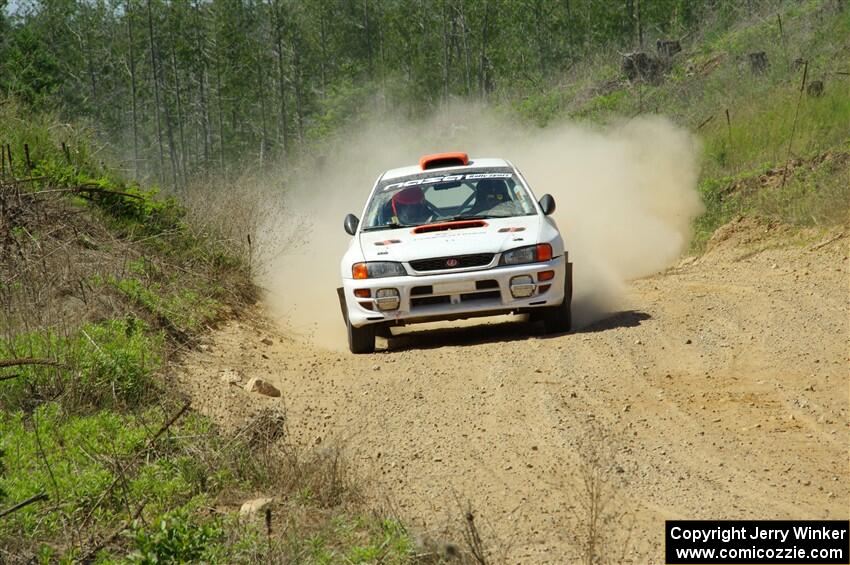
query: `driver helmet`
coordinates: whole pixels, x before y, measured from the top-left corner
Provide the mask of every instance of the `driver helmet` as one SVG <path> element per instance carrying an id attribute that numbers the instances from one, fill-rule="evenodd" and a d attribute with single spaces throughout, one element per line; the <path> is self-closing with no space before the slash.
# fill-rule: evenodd
<path id="1" fill-rule="evenodd" d="M 425 221 L 430 217 L 430 213 L 425 203 L 425 198 L 421 187 L 417 186 L 406 188 L 392 196 L 391 203 L 393 215 L 401 224 L 416 224 Z"/>
<path id="2" fill-rule="evenodd" d="M 508 194 L 508 190 L 505 181 L 498 179 L 482 179 L 476 186 L 476 204 L 480 206 L 486 205 L 489 206 L 494 206 L 510 200 Z"/>

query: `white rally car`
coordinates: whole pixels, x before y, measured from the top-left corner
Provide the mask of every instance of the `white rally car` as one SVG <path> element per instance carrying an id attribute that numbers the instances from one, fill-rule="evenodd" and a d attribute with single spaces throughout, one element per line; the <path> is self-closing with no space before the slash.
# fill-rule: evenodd
<path id="1" fill-rule="evenodd" d="M 365 208 L 362 222 L 351 213 L 344 219 L 344 229 L 353 237 L 341 263 L 342 287 L 337 290 L 348 334 L 349 348 L 354 353 L 374 352 L 376 332 L 387 332 L 392 325 L 527 312 L 544 321 L 547 332 L 569 332 L 571 321 L 572 271 L 559 229 L 549 216 L 555 209 L 555 201 L 548 193 L 537 202 L 522 174 L 510 163 L 501 159 L 469 159 L 465 153 L 445 153 L 421 157 L 419 165 L 389 170 L 377 179 Z"/>

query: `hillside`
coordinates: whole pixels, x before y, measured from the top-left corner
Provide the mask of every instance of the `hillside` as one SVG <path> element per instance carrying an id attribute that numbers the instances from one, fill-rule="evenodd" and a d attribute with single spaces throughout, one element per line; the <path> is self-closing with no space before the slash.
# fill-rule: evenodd
<path id="1" fill-rule="evenodd" d="M 248 415 L 236 429 L 219 429 L 174 380 L 175 364 L 218 324 L 239 315 L 256 300 L 257 290 L 251 280 L 248 257 L 239 255 L 223 233 L 212 233 L 209 226 L 186 221 L 194 214 L 176 201 L 119 180 L 92 162 L 96 150 L 85 132 L 27 114 L 8 103 L 0 109 L 3 138 L 13 132 L 12 161 L 18 167 L 17 152 L 27 146 L 31 166 L 0 175 L 0 509 L 0 561 L 5 563 L 46 562 L 225 562 L 288 561 L 314 554 L 316 536 L 354 560 L 382 552 L 406 560 L 410 554 L 410 540 L 401 525 L 365 508 L 341 453 L 307 451 L 293 444 L 284 427 L 288 417 L 283 409 Z M 256 513 L 240 517 L 240 505 L 273 486 L 276 499 L 285 500 L 296 517 L 265 514 L 259 502 Z"/>

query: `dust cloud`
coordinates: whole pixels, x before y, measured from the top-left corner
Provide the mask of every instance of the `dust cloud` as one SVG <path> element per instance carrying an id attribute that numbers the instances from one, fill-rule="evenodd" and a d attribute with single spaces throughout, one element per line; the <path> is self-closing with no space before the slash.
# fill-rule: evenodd
<path id="1" fill-rule="evenodd" d="M 459 106 L 440 112 L 439 116 L 415 123 L 399 119 L 370 120 L 323 146 L 323 153 L 304 161 L 296 168 L 277 172 L 285 191 L 275 206 L 279 208 L 260 232 L 264 268 L 258 277 L 274 314 L 294 332 L 306 335 L 325 346 L 343 350 L 346 346 L 344 326 L 335 290 L 340 280 L 339 261 L 350 239 L 341 226 L 344 215 L 351 212 L 360 217 L 367 197 L 377 177 L 386 169 L 417 163 L 421 154 L 445 151 L 465 151 L 473 157 L 503 157 L 513 162 L 524 174 L 537 197 L 550 192 L 557 202 L 555 217 L 574 265 L 574 327 L 583 327 L 622 307 L 627 281 L 663 270 L 677 260 L 689 244 L 692 220 L 703 210 L 697 189 L 699 144 L 692 134 L 663 117 L 649 116 L 603 127 L 568 123 L 537 129 L 518 125 L 482 107 Z"/>

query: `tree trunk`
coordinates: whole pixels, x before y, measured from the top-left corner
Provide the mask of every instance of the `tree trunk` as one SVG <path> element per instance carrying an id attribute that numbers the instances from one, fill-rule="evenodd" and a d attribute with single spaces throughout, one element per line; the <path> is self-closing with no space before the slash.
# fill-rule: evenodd
<path id="1" fill-rule="evenodd" d="M 299 144 L 303 144 L 304 137 L 303 124 L 302 74 L 299 45 L 293 45 L 293 64 L 294 84 L 296 108 L 296 115 L 298 131 L 298 136 Z"/>
<path id="2" fill-rule="evenodd" d="M 223 102 L 222 95 L 221 72 L 220 62 L 216 67 L 217 94 L 218 108 L 218 119 L 219 141 L 219 165 L 221 171 L 225 172 L 225 165 L 224 148 L 225 142 L 223 128 Z"/>
<path id="3" fill-rule="evenodd" d="M 370 77 L 373 75 L 373 53 L 370 24 L 368 0 L 363 0 L 363 27 L 366 40 L 367 60 L 367 66 Z"/>
<path id="4" fill-rule="evenodd" d="M 196 79 L 198 82 L 198 92 L 200 107 L 200 118 L 203 152 L 203 162 L 205 166 L 210 160 L 210 138 L 211 134 L 209 110 L 206 87 L 208 78 L 206 58 L 198 29 L 200 27 L 200 12 L 199 3 L 195 3 L 195 8 L 198 21 L 195 26 L 195 41 L 199 67 L 196 74 Z"/>
<path id="5" fill-rule="evenodd" d="M 155 100 L 156 129 L 158 142 L 160 167 L 159 168 L 159 176 L 160 182 L 163 182 L 164 163 L 164 151 L 160 118 L 160 99 L 158 79 L 156 49 L 155 51 L 154 31 L 151 5 L 151 1 L 147 0 L 147 9 L 149 33 L 149 41 Z"/>
<path id="6" fill-rule="evenodd" d="M 278 141 L 281 145 L 282 153 L 285 159 L 289 148 L 287 110 L 286 99 L 285 76 L 283 33 L 283 25 L 281 8 L 278 0 L 269 0 L 269 6 L 273 10 L 275 31 L 275 43 L 278 75 L 277 79 L 279 112 L 278 123 Z"/>
<path id="7" fill-rule="evenodd" d="M 136 76 L 134 45 L 131 4 L 128 0 L 125 4 L 125 16 L 127 23 L 128 45 L 129 49 L 128 56 L 128 64 L 130 76 L 132 119 L 134 178 L 139 179 L 139 170 L 138 165 L 139 161 L 138 144 L 138 122 Z"/>
<path id="8" fill-rule="evenodd" d="M 265 85 L 263 75 L 262 61 L 258 57 L 256 64 L 256 68 L 258 79 L 259 98 L 261 115 L 261 133 L 260 156 L 260 161 L 262 166 L 263 157 L 267 149 L 267 117 L 265 93 Z"/>
<path id="9" fill-rule="evenodd" d="M 175 43 L 172 37 L 172 57 L 173 73 L 175 84 L 176 106 L 178 131 L 180 142 L 180 155 L 178 160 L 179 168 L 182 178 L 182 184 L 184 184 L 188 176 L 186 163 L 187 157 L 184 128 L 184 117 L 181 96 L 179 75 L 175 47 Z"/>
<path id="10" fill-rule="evenodd" d="M 320 67 L 320 74 L 322 98 L 326 97 L 327 79 L 326 71 L 327 60 L 326 41 L 327 43 L 326 26 L 325 2 L 319 2 L 320 10 L 320 48 L 321 52 Z"/>
<path id="11" fill-rule="evenodd" d="M 463 6 L 463 2 L 457 7 L 459 19 L 461 27 L 461 37 L 465 71 L 465 92 L 466 96 L 469 96 L 471 92 L 471 59 L 469 43 L 469 30 L 466 19 L 466 15 Z"/>
<path id="12" fill-rule="evenodd" d="M 638 44 L 638 48 L 641 52 L 643 49 L 643 31 L 641 15 L 641 4 L 640 0 L 635 0 L 635 10 L 636 24 Z"/>
<path id="13" fill-rule="evenodd" d="M 443 48 L 443 100 L 446 105 L 448 103 L 449 95 L 449 84 L 450 80 L 449 69 L 450 62 L 449 41 L 448 32 L 449 28 L 448 21 L 448 9 L 446 4 L 448 0 L 443 1 L 442 26 L 443 30 L 442 36 Z"/>
<path id="14" fill-rule="evenodd" d="M 487 89 L 487 50 L 489 38 L 490 11 L 491 5 L 491 0 L 485 0 L 484 5 L 484 14 L 481 37 L 481 46 L 479 56 L 479 67 L 478 72 L 479 91 L 481 99 L 486 99 L 488 94 Z"/>

